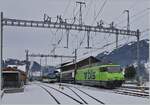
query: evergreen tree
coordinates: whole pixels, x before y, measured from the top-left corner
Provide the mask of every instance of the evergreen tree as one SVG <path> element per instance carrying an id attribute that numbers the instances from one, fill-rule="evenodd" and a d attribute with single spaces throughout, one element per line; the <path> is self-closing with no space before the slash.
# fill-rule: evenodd
<path id="1" fill-rule="evenodd" d="M 136 70 L 134 66 L 133 65 L 131 66 L 127 66 L 125 69 L 125 78 L 128 79 L 133 79 L 134 78 L 136 74 Z"/>

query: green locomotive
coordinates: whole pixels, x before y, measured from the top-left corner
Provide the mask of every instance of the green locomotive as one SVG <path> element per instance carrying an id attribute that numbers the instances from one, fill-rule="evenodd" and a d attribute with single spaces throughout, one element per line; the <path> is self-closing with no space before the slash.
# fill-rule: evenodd
<path id="1" fill-rule="evenodd" d="M 99 86 L 107 88 L 111 88 L 120 87 L 124 81 L 124 76 L 120 67 L 120 65 L 108 64 L 110 65 L 104 65 L 94 66 L 83 68 L 78 69 L 76 72 L 76 74 L 75 79 L 77 84 L 89 85 L 94 86 Z"/>

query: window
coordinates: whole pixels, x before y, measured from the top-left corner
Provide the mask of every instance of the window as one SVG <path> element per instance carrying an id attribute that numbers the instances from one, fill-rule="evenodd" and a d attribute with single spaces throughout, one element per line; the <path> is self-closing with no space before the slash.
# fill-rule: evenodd
<path id="1" fill-rule="evenodd" d="M 101 67 L 100 70 L 102 72 L 106 72 L 107 71 L 107 67 Z"/>
<path id="2" fill-rule="evenodd" d="M 121 70 L 120 66 L 114 66 L 110 67 L 107 67 L 108 72 L 121 72 Z"/>

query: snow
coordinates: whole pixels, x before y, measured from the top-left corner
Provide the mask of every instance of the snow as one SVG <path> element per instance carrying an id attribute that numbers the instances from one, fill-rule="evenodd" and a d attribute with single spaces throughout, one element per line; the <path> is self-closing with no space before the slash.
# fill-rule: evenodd
<path id="1" fill-rule="evenodd" d="M 150 62 L 149 61 L 145 63 L 144 64 L 144 65 L 148 73 L 149 73 L 150 69 Z"/>
<path id="2" fill-rule="evenodd" d="M 86 86 L 78 86 L 77 84 L 76 88 L 77 87 L 84 91 L 85 92 L 86 92 L 91 95 L 106 103 L 107 104 L 137 104 L 135 105 L 139 104 L 143 104 L 141 105 L 145 104 L 149 104 L 150 100 L 148 99 L 136 97 L 132 96 L 124 95 L 113 93 L 112 94 L 111 90 L 100 89 Z"/>
<path id="3" fill-rule="evenodd" d="M 59 92 L 45 86 L 38 82 L 32 82 L 34 83 L 30 83 L 30 85 L 26 85 L 25 88 L 24 92 L 20 93 L 10 93 L 4 94 L 3 98 L 2 99 L 2 104 L 57 104 L 55 101 L 45 90 L 38 86 L 38 84 L 42 86 L 52 93 L 61 104 L 80 104 L 75 101 Z M 103 89 L 97 88 L 92 87 L 84 86 L 69 84 L 64 84 L 66 85 L 73 86 L 78 88 L 89 94 L 103 102 L 107 105 L 110 104 L 143 104 L 149 104 L 149 99 L 132 96 L 117 94 L 112 92 L 112 90 Z M 44 83 L 45 85 L 53 87 L 69 95 L 82 102 L 83 102 L 80 98 L 69 89 L 63 86 L 61 87 L 57 84 L 59 83 L 51 84 Z M 99 103 L 88 96 L 84 94 L 78 90 L 72 87 L 70 88 L 75 91 L 77 93 L 86 101 L 90 104 L 101 104 Z"/>
<path id="4" fill-rule="evenodd" d="M 131 41 L 133 42 L 129 42 L 128 45 L 131 45 L 135 43 L 135 41 Z"/>
<path id="5" fill-rule="evenodd" d="M 50 98 L 52 97 L 49 97 L 49 96 L 44 90 L 37 86 L 32 84 L 33 85 L 27 85 L 25 88 L 24 92 L 18 93 L 4 94 L 3 98 L 2 99 L 2 103 L 5 104 L 38 104 L 36 103 L 41 104 L 48 104 L 50 103 L 55 104 L 55 101 L 51 101 L 54 100 Z"/>
<path id="6" fill-rule="evenodd" d="M 26 72 L 26 65 L 21 65 L 17 66 L 18 69 L 23 71 Z"/>
<path id="7" fill-rule="evenodd" d="M 9 65 L 6 67 L 18 67 L 16 68 L 22 71 L 26 72 L 26 65 Z"/>
<path id="8" fill-rule="evenodd" d="M 35 77 L 41 76 L 41 72 L 39 71 L 34 71 L 36 72 L 32 72 L 32 76 L 36 76 Z"/>
<path id="9" fill-rule="evenodd" d="M 124 95 L 112 93 L 106 92 L 96 91 L 84 89 L 84 91 L 89 93 L 90 94 L 91 94 L 96 97 L 97 97 L 101 100 L 107 104 L 143 104 L 141 105 L 145 104 L 147 104 L 150 102 L 148 101 L 150 100 L 141 98 L 130 96 Z"/>

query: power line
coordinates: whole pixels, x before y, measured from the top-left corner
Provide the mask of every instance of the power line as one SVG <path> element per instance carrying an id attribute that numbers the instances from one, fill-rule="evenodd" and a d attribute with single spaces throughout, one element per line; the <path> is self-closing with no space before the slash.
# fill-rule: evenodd
<path id="1" fill-rule="evenodd" d="M 150 9 L 150 8 L 145 8 L 147 9 L 144 9 L 139 12 L 135 14 L 130 17 L 131 20 L 137 16 L 145 12 Z M 117 24 L 118 24 L 122 23 L 126 21 L 126 19 L 123 20 L 118 22 Z"/>
<path id="2" fill-rule="evenodd" d="M 115 41 L 113 42 L 111 42 L 106 44 L 99 48 L 93 48 L 96 49 L 92 51 L 91 52 L 95 52 L 99 50 L 104 49 L 104 48 L 114 44 L 117 42 Z M 150 29 L 148 28 L 140 32 L 143 33 L 150 31 Z M 91 53 L 89 52 L 91 51 L 86 51 L 86 52 L 79 56 L 81 56 Z M 128 39 L 129 41 L 128 36 L 127 38 L 123 38 L 117 41 L 119 42 L 123 40 Z M 143 38 L 145 36 L 140 37 Z M 129 42 L 128 41 L 128 43 L 129 43 Z M 96 43 L 96 45 L 97 45 L 97 44 Z"/>
<path id="3" fill-rule="evenodd" d="M 144 19 L 142 18 L 146 15 L 149 15 L 145 13 L 145 14 L 142 15 L 137 17 L 130 21 L 130 23 L 132 23 L 138 20 L 138 21 L 142 19 Z M 126 28 L 128 26 L 119 26 L 119 28 Z"/>
<path id="4" fill-rule="evenodd" d="M 136 0 L 132 5 L 127 8 L 128 10 L 132 10 L 130 9 L 135 8 L 135 6 L 139 3 L 138 0 Z M 112 19 L 114 22 L 117 21 L 119 21 L 117 20 L 123 16 L 123 12 L 120 12 L 122 13 L 118 16 Z"/>
<path id="5" fill-rule="evenodd" d="M 84 3 L 86 2 L 77 1 L 76 4 L 79 4 L 80 7 L 79 12 L 80 10 L 79 15 L 79 24 L 82 25 L 82 6 L 87 4 Z"/>
<path id="6" fill-rule="evenodd" d="M 55 50 L 58 46 L 62 40 L 63 36 L 63 31 L 62 29 L 62 34 L 60 38 L 57 42 L 57 43 L 54 47 L 52 51 L 51 49 L 51 53 L 54 52 L 55 52 Z"/>
<path id="7" fill-rule="evenodd" d="M 97 14 L 92 23 L 92 26 L 96 20 L 104 8 L 104 7 L 106 4 L 108 0 L 105 0 Z"/>
<path id="8" fill-rule="evenodd" d="M 64 11 L 63 17 L 64 16 L 65 16 L 70 5 L 71 1 L 72 0 L 69 0 L 69 1 Z"/>
<path id="9" fill-rule="evenodd" d="M 87 16 L 91 7 L 93 3 L 93 1 L 91 0 L 90 1 L 88 4 L 90 6 L 86 6 L 88 7 L 86 12 L 84 16 Z"/>

